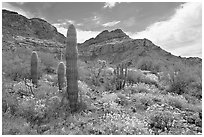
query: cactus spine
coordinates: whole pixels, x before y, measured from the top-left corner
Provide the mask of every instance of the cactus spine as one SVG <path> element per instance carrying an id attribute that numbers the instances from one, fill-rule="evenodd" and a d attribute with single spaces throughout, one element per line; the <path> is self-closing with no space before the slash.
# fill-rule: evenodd
<path id="1" fill-rule="evenodd" d="M 74 26 L 74 25 L 71 24 L 68 29 L 67 33 L 66 50 L 66 56 L 65 54 L 66 60 L 66 70 L 67 88 L 68 98 L 70 106 L 71 112 L 75 112 L 77 110 L 78 100 L 78 75 L 77 62 L 78 54 L 77 45 L 76 30 Z"/>
<path id="2" fill-rule="evenodd" d="M 38 82 L 38 57 L 37 52 L 33 51 L 31 57 L 31 75 L 32 83 L 37 86 Z"/>
<path id="3" fill-rule="evenodd" d="M 115 70 L 114 68 L 114 73 L 116 77 L 116 90 L 120 90 L 124 88 L 127 78 L 127 65 L 122 63 L 122 64 L 117 65 L 116 68 Z"/>
<path id="4" fill-rule="evenodd" d="M 59 90 L 62 90 L 63 86 L 64 88 L 65 78 L 65 66 L 63 62 L 60 62 L 58 66 L 57 72 L 58 76 L 58 82 Z"/>

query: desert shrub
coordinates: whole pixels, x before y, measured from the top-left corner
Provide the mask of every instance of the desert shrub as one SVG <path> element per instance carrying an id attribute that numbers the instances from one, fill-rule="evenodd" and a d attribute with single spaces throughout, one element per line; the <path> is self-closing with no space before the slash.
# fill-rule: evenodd
<path id="1" fill-rule="evenodd" d="M 100 83 L 103 82 L 103 79 L 100 77 L 103 69 L 105 67 L 97 63 L 95 64 L 93 64 L 90 68 L 90 74 L 91 76 L 90 77 L 92 81 L 92 84 L 96 86 L 100 86 Z"/>
<path id="2" fill-rule="evenodd" d="M 201 113 L 201 118 L 202 116 L 202 103 L 198 103 L 194 104 L 188 104 L 186 108 L 186 110 L 192 111 L 195 112 Z"/>
<path id="3" fill-rule="evenodd" d="M 8 53 L 3 54 L 2 59 L 2 71 L 3 71 L 5 75 L 4 76 L 11 79 L 11 80 L 18 81 L 19 81 L 25 78 L 28 79 L 30 79 L 30 62 L 31 55 L 30 51 L 24 51 L 26 49 L 18 49 L 23 51 L 19 52 L 21 51 L 17 52 L 16 52 L 12 54 L 8 52 Z M 38 73 L 39 78 L 41 77 L 43 72 L 42 73 L 42 68 L 39 64 Z"/>
<path id="4" fill-rule="evenodd" d="M 151 58 L 146 57 L 141 59 L 140 59 L 137 64 L 138 69 L 145 70 L 147 70 L 155 73 L 161 71 L 161 64 L 151 59 Z"/>
<path id="5" fill-rule="evenodd" d="M 90 70 L 90 75 L 91 83 L 93 83 L 88 85 L 92 85 L 100 87 L 100 86 L 104 88 L 106 90 L 114 90 L 115 88 L 116 83 L 115 78 L 115 76 L 113 74 L 113 68 L 110 67 L 106 64 L 99 62 L 98 63 L 91 65 Z M 90 83 L 89 81 L 88 83 Z"/>
<path id="6" fill-rule="evenodd" d="M 159 86 L 157 81 L 154 80 L 149 78 L 150 77 L 143 77 L 140 82 L 151 85 L 155 85 L 157 88 Z"/>
<path id="7" fill-rule="evenodd" d="M 58 92 L 58 87 L 54 86 L 51 86 L 47 83 L 40 80 L 39 83 L 40 83 L 38 88 L 34 90 L 35 94 L 35 97 L 39 99 L 44 99 L 49 98 L 57 94 Z"/>
<path id="8" fill-rule="evenodd" d="M 12 92 L 14 92 L 13 85 L 15 84 L 11 83 L 4 83 L 6 82 L 10 82 L 8 81 L 3 81 L 2 88 L 2 100 L 4 104 L 1 104 L 5 106 L 3 107 L 7 107 L 2 109 L 7 109 L 4 111 L 10 111 L 8 112 L 12 115 L 15 115 L 18 109 L 18 98 L 17 100 L 18 95 Z M 11 84 L 13 86 L 8 86 Z M 9 92 L 11 91 L 12 93 Z"/>
<path id="9" fill-rule="evenodd" d="M 48 82 L 50 86 L 54 86 L 57 87 L 58 85 L 58 76 L 56 75 L 50 74 L 46 74 L 44 75 L 43 75 L 41 80 L 39 81 L 39 85 L 43 85 L 43 83 L 47 83 L 48 85 Z M 66 80 L 65 78 L 65 82 L 66 84 Z"/>
<path id="10" fill-rule="evenodd" d="M 148 120 L 148 128 L 152 130 L 154 134 L 158 134 L 162 132 L 166 132 L 168 133 L 171 129 L 171 128 L 175 126 L 173 124 L 174 120 L 174 116 L 171 112 L 165 111 L 158 111 L 151 113 Z"/>
<path id="11" fill-rule="evenodd" d="M 177 108 L 181 110 L 184 110 L 187 106 L 188 103 L 186 99 L 182 96 L 181 95 L 179 96 L 166 95 L 164 98 L 164 102 L 175 108 Z"/>
<path id="12" fill-rule="evenodd" d="M 132 70 L 128 70 L 127 78 L 127 82 L 130 84 L 135 84 L 140 82 L 143 83 L 151 85 L 155 85 L 157 88 L 158 86 L 157 80 L 156 82 L 155 80 L 148 77 L 141 72 L 143 71 L 138 70 L 136 71 Z"/>
<path id="13" fill-rule="evenodd" d="M 32 129 L 28 123 L 27 123 L 26 119 L 19 117 L 15 118 L 17 117 L 11 117 L 8 115 L 9 116 L 4 116 L 2 120 L 2 134 L 5 135 L 21 135 L 36 134 L 38 133 L 34 130 L 32 130 Z"/>
<path id="14" fill-rule="evenodd" d="M 43 67 L 42 69 L 44 72 L 49 74 L 50 73 L 56 73 L 56 69 L 58 64 L 57 60 L 53 57 L 55 56 L 50 53 L 40 52 L 38 52 L 38 56 L 40 61 L 40 65 L 44 66 Z"/>
<path id="15" fill-rule="evenodd" d="M 133 94 L 135 95 L 131 96 L 131 100 L 133 109 L 134 112 L 134 108 L 136 111 L 137 109 L 141 110 L 145 110 L 150 106 L 154 104 L 154 100 L 153 102 L 154 97 L 153 95 L 144 93 L 139 93 L 137 94 Z"/>
<path id="16" fill-rule="evenodd" d="M 9 111 L 11 115 L 16 115 L 18 110 L 18 106 L 19 108 L 18 103 L 17 96 L 15 95 L 11 95 L 10 97 L 6 98 L 6 101 L 8 104 Z"/>
<path id="17" fill-rule="evenodd" d="M 142 80 L 142 78 L 143 80 L 145 76 L 140 70 L 134 71 L 136 70 L 128 70 L 127 77 L 127 82 L 131 84 L 135 84 L 141 82 Z"/>
<path id="18" fill-rule="evenodd" d="M 188 103 L 192 104 L 196 104 L 200 102 L 200 100 L 197 100 L 199 99 L 194 96 L 192 96 L 188 94 L 183 94 L 182 96 L 186 99 Z"/>
<path id="19" fill-rule="evenodd" d="M 28 97 L 25 98 L 20 100 L 18 100 L 18 109 L 17 114 L 22 117 L 26 119 L 26 120 L 32 124 L 33 124 L 35 115 L 35 102 L 34 98 Z"/>
<path id="20" fill-rule="evenodd" d="M 12 59 L 8 59 L 8 60 L 4 58 L 3 57 L 2 67 L 3 71 L 5 74 L 5 76 L 15 81 L 19 81 L 21 79 L 25 78 L 29 78 L 30 74 L 30 65 L 28 61 L 29 60 L 23 60 L 17 56 Z"/>
<path id="21" fill-rule="evenodd" d="M 126 90 L 129 90 L 131 94 L 142 93 L 148 93 L 151 91 L 145 87 L 141 84 L 139 84 L 136 86 L 127 87 Z"/>
<path id="22" fill-rule="evenodd" d="M 79 60 L 77 62 L 78 66 L 79 80 L 83 81 L 87 81 L 88 83 L 91 74 L 90 73 L 90 69 L 89 69 L 87 64 Z"/>
<path id="23" fill-rule="evenodd" d="M 188 92 L 188 94 L 194 97 L 195 97 L 200 100 L 201 98 L 202 100 L 202 83 L 200 82 L 193 82 L 189 84 L 187 88 Z"/>
<path id="24" fill-rule="evenodd" d="M 189 68 L 185 68 L 185 66 L 177 64 L 169 73 L 170 75 L 170 86 L 168 90 L 166 91 L 170 92 L 175 93 L 180 95 L 184 93 L 188 93 L 188 87 L 189 87 L 191 83 L 196 82 L 196 79 L 192 72 Z"/>
<path id="25" fill-rule="evenodd" d="M 127 106 L 129 103 L 129 102 L 125 95 L 121 93 L 118 93 L 117 95 L 118 97 L 115 102 L 123 106 Z"/>

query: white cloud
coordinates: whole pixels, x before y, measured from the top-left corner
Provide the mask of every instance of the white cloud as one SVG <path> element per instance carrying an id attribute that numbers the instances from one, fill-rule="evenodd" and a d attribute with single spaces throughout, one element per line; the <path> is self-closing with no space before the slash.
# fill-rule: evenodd
<path id="1" fill-rule="evenodd" d="M 91 20 L 97 24 L 100 24 L 101 22 L 101 17 L 95 15 L 95 16 L 90 18 L 93 18 Z"/>
<path id="2" fill-rule="evenodd" d="M 8 10 L 17 12 L 22 15 L 28 18 L 31 18 L 35 16 L 29 12 L 27 12 L 20 8 L 14 6 L 8 3 L 4 2 L 2 2 L 2 9 L 7 9 Z"/>
<path id="3" fill-rule="evenodd" d="M 86 40 L 91 39 L 89 38 L 95 37 L 101 32 L 97 31 L 87 31 L 75 28 L 77 29 L 77 41 L 78 43 L 82 43 Z M 55 24 L 51 24 L 57 28 L 58 32 L 62 33 L 66 38 L 67 33 L 67 29 L 60 24 L 61 23 L 57 23 Z"/>
<path id="4" fill-rule="evenodd" d="M 17 4 L 22 5 L 26 2 L 16 2 Z"/>
<path id="5" fill-rule="evenodd" d="M 105 2 L 105 4 L 103 8 L 112 8 L 117 4 L 115 3 L 120 3 L 118 2 Z"/>
<path id="6" fill-rule="evenodd" d="M 159 22 L 157 22 L 151 25 L 143 31 L 139 32 L 133 34 L 129 33 L 131 38 L 147 38 L 151 40 L 152 42 L 175 55 L 188 56 L 197 56 L 201 57 L 202 41 L 202 3 L 194 2 L 190 3 L 186 3 L 176 10 L 175 14 L 168 20 Z"/>
<path id="7" fill-rule="evenodd" d="M 131 26 L 135 25 L 136 21 L 135 22 L 135 17 L 131 17 L 127 19 L 128 20 L 123 21 L 124 25 L 128 27 L 132 27 Z"/>
<path id="8" fill-rule="evenodd" d="M 111 21 L 113 22 L 108 22 L 101 25 L 105 27 L 110 27 L 114 26 L 119 23 L 121 22 L 119 21 Z"/>
<path id="9" fill-rule="evenodd" d="M 91 29 L 99 27 L 101 27 L 104 21 L 103 22 L 103 18 L 100 14 L 96 14 L 98 15 L 94 15 L 86 18 L 83 18 L 83 21 L 79 23 L 84 23 L 81 25 L 86 26 L 86 29 L 90 30 Z"/>
<path id="10" fill-rule="evenodd" d="M 71 24 L 75 24 L 75 21 L 74 20 L 70 20 L 66 19 L 66 23 L 67 22 Z"/>
<path id="11" fill-rule="evenodd" d="M 75 25 L 79 26 L 83 26 L 85 24 L 81 23 L 78 23 Z"/>

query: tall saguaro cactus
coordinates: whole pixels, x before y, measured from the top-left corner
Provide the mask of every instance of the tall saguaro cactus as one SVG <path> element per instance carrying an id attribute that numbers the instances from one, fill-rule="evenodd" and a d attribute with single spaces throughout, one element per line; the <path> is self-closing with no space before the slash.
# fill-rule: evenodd
<path id="1" fill-rule="evenodd" d="M 127 76 L 127 65 L 122 63 L 122 64 L 117 65 L 116 70 L 115 68 L 114 73 L 116 77 L 116 90 L 119 90 L 124 88 L 126 82 Z"/>
<path id="2" fill-rule="evenodd" d="M 33 51 L 31 57 L 31 75 L 32 83 L 37 86 L 38 82 L 38 57 L 37 52 Z"/>
<path id="3" fill-rule="evenodd" d="M 78 73 L 77 64 L 78 54 L 77 45 L 76 30 L 74 26 L 74 25 L 71 24 L 69 27 L 67 32 L 66 51 L 65 58 L 66 56 L 66 69 L 67 87 L 68 99 L 70 104 L 70 108 L 72 112 L 76 111 L 77 110 L 78 100 Z"/>
<path id="4" fill-rule="evenodd" d="M 58 66 L 57 72 L 58 76 L 58 82 L 59 90 L 62 90 L 63 86 L 64 88 L 65 80 L 65 66 L 63 62 L 60 62 Z"/>

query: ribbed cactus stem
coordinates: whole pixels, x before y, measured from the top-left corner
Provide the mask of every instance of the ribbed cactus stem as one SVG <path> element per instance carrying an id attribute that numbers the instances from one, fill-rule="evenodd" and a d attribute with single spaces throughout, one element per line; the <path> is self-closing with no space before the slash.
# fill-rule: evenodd
<path id="1" fill-rule="evenodd" d="M 38 57 L 37 52 L 33 51 L 31 57 L 31 75 L 32 83 L 37 86 L 38 82 Z"/>
<path id="2" fill-rule="evenodd" d="M 119 64 L 119 66 L 118 64 L 115 70 L 114 69 L 114 73 L 116 76 L 116 90 L 120 90 L 120 89 L 124 88 L 126 82 L 127 76 L 127 65 L 123 64 Z"/>
<path id="3" fill-rule="evenodd" d="M 70 104 L 70 108 L 72 112 L 76 111 L 77 109 L 78 101 L 78 75 L 77 62 L 78 54 L 77 45 L 76 30 L 74 26 L 75 25 L 70 25 L 67 32 L 66 51 L 66 56 L 65 54 L 66 60 L 66 69 L 67 87 L 68 99 Z"/>
<path id="4" fill-rule="evenodd" d="M 59 90 L 62 90 L 63 86 L 64 88 L 65 80 L 65 66 L 63 62 L 60 62 L 58 66 L 57 72 L 58 76 L 58 82 Z"/>

